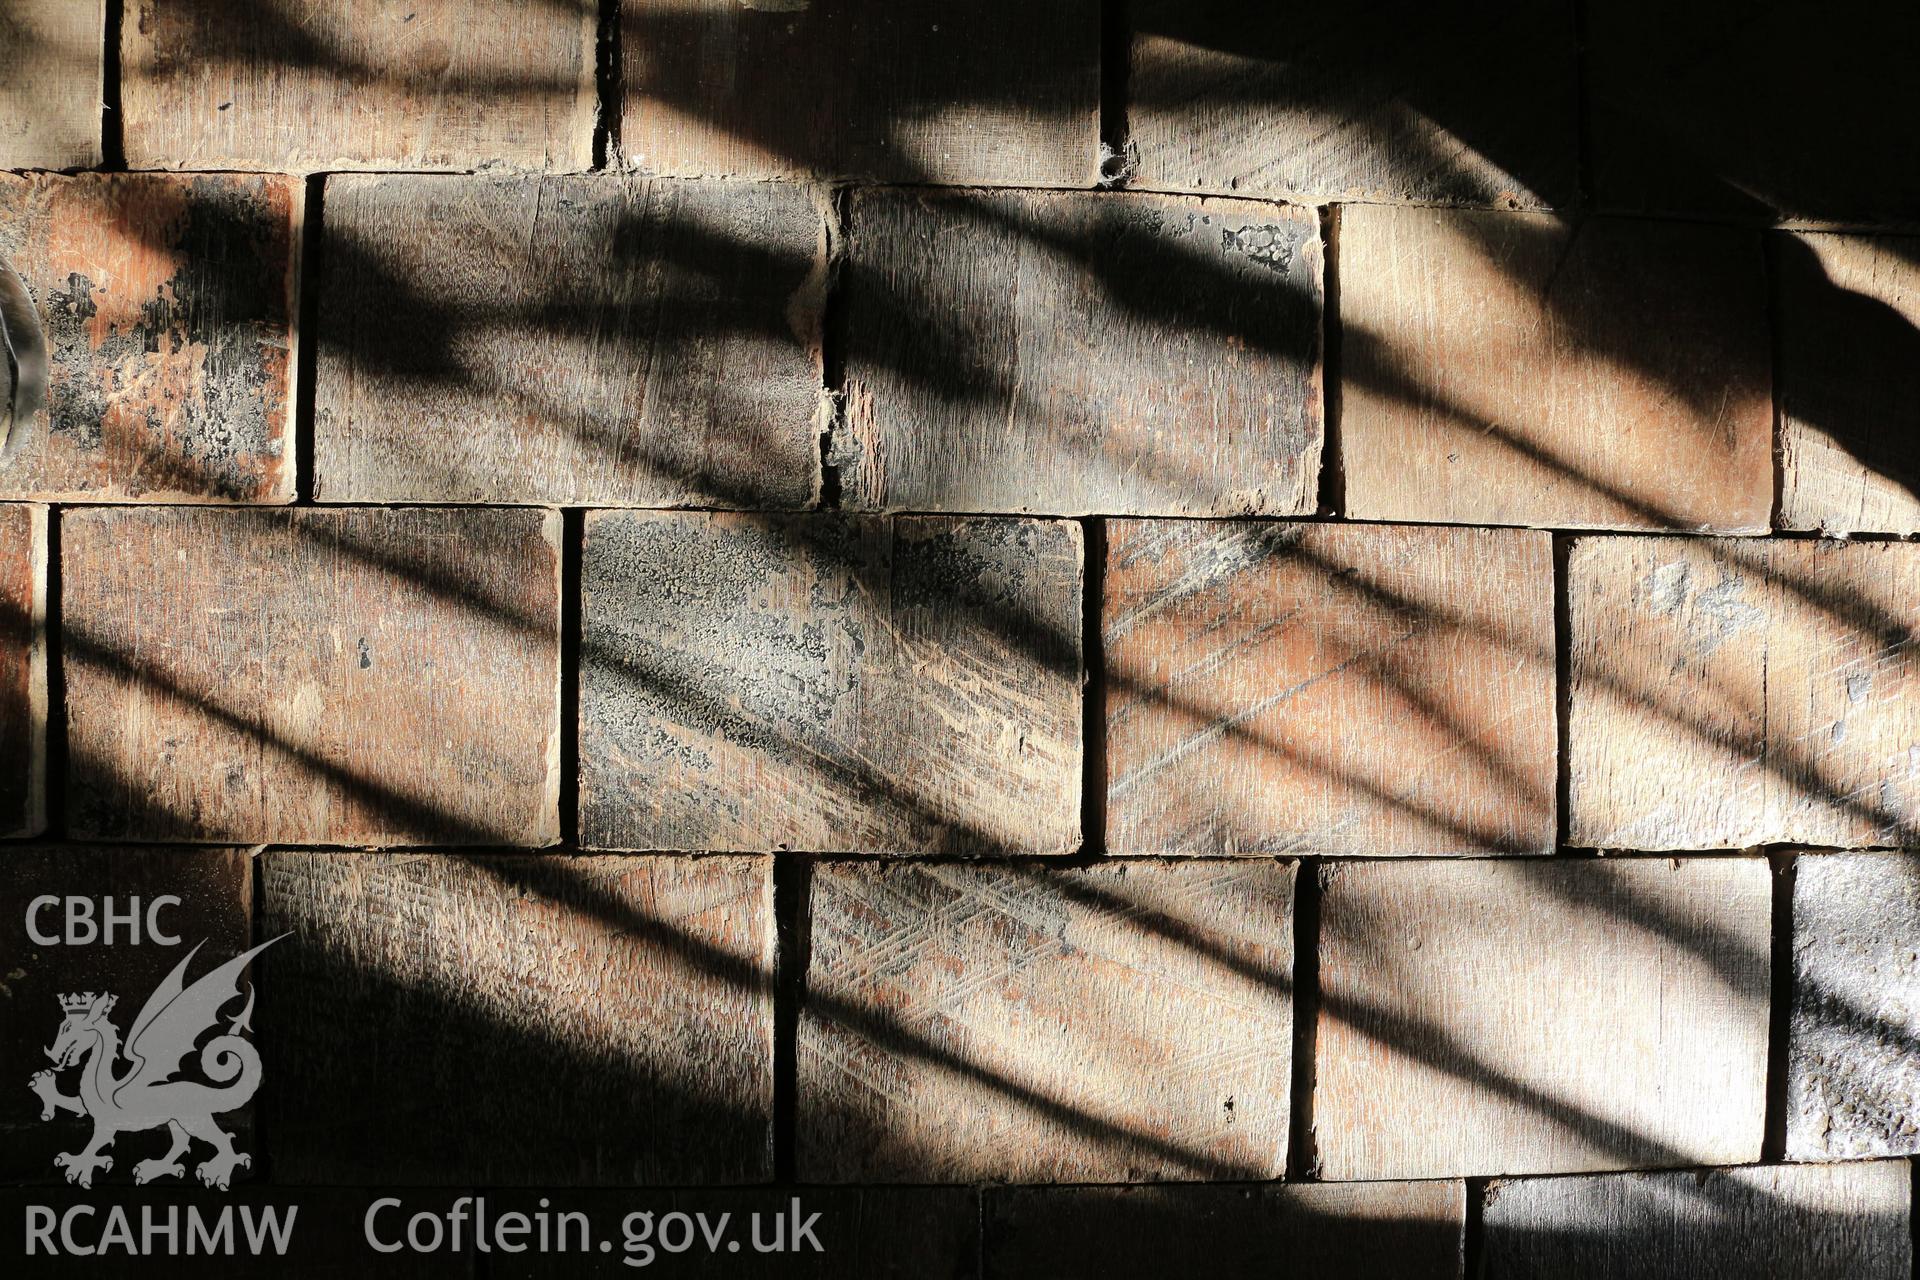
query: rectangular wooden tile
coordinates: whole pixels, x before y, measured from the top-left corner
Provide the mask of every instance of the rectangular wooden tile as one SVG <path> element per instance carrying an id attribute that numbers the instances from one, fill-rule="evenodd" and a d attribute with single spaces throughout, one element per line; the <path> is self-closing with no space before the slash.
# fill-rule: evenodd
<path id="1" fill-rule="evenodd" d="M 1023 1182 L 1278 1178 L 1284 1169 L 1291 1053 L 1292 865 L 1262 862 L 1125 863 L 1058 871 L 1027 864 L 828 863 L 816 868 L 811 885 L 809 965 L 798 1034 L 797 1158 L 802 1181 Z"/>
<path id="2" fill-rule="evenodd" d="M 0 504 L 0 836 L 36 835 L 45 826 L 48 702 L 49 698 L 46 642 L 48 514 L 44 507 Z"/>
<path id="3" fill-rule="evenodd" d="M 1550 852 L 1554 841 L 1556 740 L 1552 549 L 1548 535 L 1530 531 L 1174 521 L 1109 521 L 1104 613 L 1109 850 L 1131 854 L 1285 852 L 1366 855 Z"/>
<path id="4" fill-rule="evenodd" d="M 991 1275 L 1009 1280 L 1044 1280 L 1073 1275 L 1181 1275 L 1203 1258 L 1206 1274 L 1225 1276 L 1287 1275 L 1340 1277 L 1344 1280 L 1458 1280 L 1461 1276 L 1466 1191 L 1460 1182 L 1231 1186 L 1132 1186 L 1012 1189 L 987 1192 L 986 1254 Z"/>
<path id="5" fill-rule="evenodd" d="M 1569 736 L 1569 840 L 1581 846 L 1666 850 L 1799 843 L 1834 846 L 1920 846 L 1920 652 L 1913 638 L 1920 625 L 1920 548 L 1901 544 L 1647 538 L 1578 540 L 1568 566 L 1572 652 Z"/>
<path id="6" fill-rule="evenodd" d="M 1081 534 L 1074 524 L 991 518 L 859 518 L 603 512 L 588 517 L 583 572 L 580 811 L 584 843 L 595 848 L 1065 853 L 1078 845 L 1081 747 Z"/>
<path id="7" fill-rule="evenodd" d="M 846 406 L 831 449 L 846 506 L 863 509 L 1212 516 L 1309 513 L 1315 509 L 1322 439 L 1321 350 L 1322 253 L 1314 211 L 1260 202 L 1092 192 L 964 194 L 884 191 L 855 194 L 848 233 Z"/>
<path id="8" fill-rule="evenodd" d="M 187 985 L 250 948 L 252 890 L 250 857 L 242 850 L 143 849 L 118 851 L 69 845 L 36 845 L 0 849 L 0 899 L 8 906 L 0 928 L 0 996 L 6 1011 L 0 1043 L 0 1069 L 8 1085 L 0 1102 L 0 1179 L 65 1186 L 68 1170 L 55 1164 L 55 1155 L 84 1152 L 94 1129 L 82 1082 L 97 1049 L 61 1068 L 46 1051 L 58 1043 L 65 1016 L 61 998 L 81 992 L 116 999 L 103 1016 L 123 1047 L 132 1044 L 135 1019 L 169 973 L 196 951 L 183 979 Z M 164 1156 L 170 1143 L 165 1128 L 123 1131 L 107 1153 L 113 1164 L 90 1173 L 91 1191 L 98 1197 L 126 1194 L 134 1185 L 137 1164 Z M 253 1138 L 253 1106 L 246 1103 L 215 1118 L 235 1140 L 235 1150 L 260 1162 Z M 196 1140 L 179 1175 L 152 1177 L 148 1186 L 202 1186 L 193 1173 L 215 1150 Z M 62 1107 L 48 1115 L 37 1078 L 50 1070 L 53 1093 L 82 1102 L 81 1114 Z M 194 1054 L 182 1062 L 180 1078 L 214 1084 Z M 130 1059 L 103 1064 L 116 1079 L 132 1075 Z M 238 995 L 222 1011 L 230 1018 L 243 1009 Z"/>
<path id="9" fill-rule="evenodd" d="M 918 183 L 1087 187 L 1096 181 L 1099 134 L 1100 0 L 1058 0 L 1038 7 L 1011 0 L 980 0 L 964 6 L 924 0 L 620 0 L 624 100 L 619 139 L 626 162 L 649 173 L 741 177 L 829 176 Z"/>
<path id="10" fill-rule="evenodd" d="M 558 839 L 560 518 L 557 512 L 440 509 L 259 511 L 149 508 L 71 512 L 62 521 L 61 616 L 68 738 L 69 821 L 76 834 L 109 838 L 375 845 L 432 842 L 541 845 Z"/>
<path id="11" fill-rule="evenodd" d="M 1773 498 L 1772 411 L 1764 266 L 1757 232 L 1703 225 L 1595 218 L 1576 225 L 1547 214 L 1456 211 L 1354 205 L 1341 208 L 1339 230 L 1342 336 L 1342 449 L 1347 514 L 1361 518 L 1542 526 L 1767 531 Z"/>
<path id="12" fill-rule="evenodd" d="M 264 957 L 259 1016 L 263 1051 L 279 1066 L 260 1097 L 279 1181 L 317 1184 L 579 1186 L 753 1182 L 771 1177 L 772 937 L 770 862 L 765 859 L 594 858 L 274 852 L 262 865 L 264 932 L 293 934 Z"/>
<path id="13" fill-rule="evenodd" d="M 638 1197 L 633 1191 L 571 1191 L 543 1196 L 530 1192 L 486 1192 L 490 1210 L 535 1213 L 544 1197 L 552 1214 L 566 1210 L 587 1212 L 603 1236 L 622 1228 L 608 1253 L 493 1253 L 486 1261 L 487 1275 L 504 1280 L 573 1280 L 647 1274 L 647 1269 L 706 1280 L 980 1280 L 978 1195 L 972 1188 L 782 1188 L 729 1190 L 658 1190 Z M 685 1221 L 695 1233 L 692 1248 L 680 1247 Z"/>
<path id="14" fill-rule="evenodd" d="M 1920 238 L 1804 234 L 1777 237 L 1782 469 L 1781 527 L 1845 534 L 1853 532 L 1920 533 L 1920 328 Z"/>
<path id="15" fill-rule="evenodd" d="M 720 184 L 578 176 L 536 178 L 388 175 L 329 180 L 315 415 L 316 495 L 323 500 L 801 507 L 814 500 L 819 478 L 820 331 L 826 264 L 826 224 L 808 191 L 774 184 Z"/>
<path id="16" fill-rule="evenodd" d="M 293 333 L 302 195 L 299 182 L 278 176 L 118 174 L 0 176 L 0 255 L 23 279 L 46 339 L 49 366 L 46 406 L 15 430 L 0 469 L 0 497 L 84 501 L 284 502 L 293 498 Z"/>
<path id="17" fill-rule="evenodd" d="M 1489 1280 L 1559 1279 L 1626 1280 L 1630 1277 L 1684 1276 L 1701 1280 L 1840 1280 L 1906 1280 L 1911 1271 L 1909 1168 L 1903 1161 L 1824 1167 L 1793 1165 L 1663 1173 L 1519 1180 L 1492 1184 L 1485 1195 L 1485 1274 Z"/>
<path id="18" fill-rule="evenodd" d="M 0 169 L 63 169 L 91 167 L 100 163 L 103 89 L 104 0 L 0 0 L 0 109 Z"/>
<path id="19" fill-rule="evenodd" d="M 1788 1044 L 1786 1153 L 1789 1159 L 1815 1161 L 1920 1153 L 1920 939 L 1920 869 L 1907 854 L 1809 854 L 1796 858 L 1792 890 L 1793 974 Z"/>
<path id="20" fill-rule="evenodd" d="M 1300 197 L 1310 202 L 1356 200 L 1535 208 L 1565 206 L 1576 197 L 1577 151 L 1574 7 L 1565 0 L 1523 5 L 1444 6 L 1399 0 L 1362 6 L 1327 6 L 1288 2 L 1255 7 L 1195 4 L 1187 0 L 1143 0 L 1129 11 L 1133 34 L 1126 109 L 1129 136 L 1139 151 L 1137 181 L 1149 188 Z"/>
<path id="21" fill-rule="evenodd" d="M 1888 159 L 1912 148 L 1910 70 L 1920 37 L 1920 12 L 1909 6 L 1854 0 L 1824 6 L 1815 22 L 1804 7 L 1784 0 L 1699 0 L 1683 5 L 1654 0 L 1614 0 L 1582 8 L 1589 167 L 1593 198 L 1604 208 L 1728 218 L 1884 224 L 1920 222 L 1920 169 Z"/>
<path id="22" fill-rule="evenodd" d="M 1329 1180 L 1452 1177 L 1748 1162 L 1759 1158 L 1764 1112 L 1768 1022 L 1770 879 L 1764 858 L 1437 861 L 1334 864 L 1326 872 L 1321 925 L 1314 1131 L 1323 1175 Z"/>
<path id="23" fill-rule="evenodd" d="M 326 5 L 294 5 L 281 0 L 141 0 L 128 6 L 122 30 L 122 114 L 127 160 L 134 168 L 261 169 L 296 172 L 354 169 L 477 169 L 491 166 L 582 171 L 592 163 L 598 12 L 594 0 L 334 0 Z"/>

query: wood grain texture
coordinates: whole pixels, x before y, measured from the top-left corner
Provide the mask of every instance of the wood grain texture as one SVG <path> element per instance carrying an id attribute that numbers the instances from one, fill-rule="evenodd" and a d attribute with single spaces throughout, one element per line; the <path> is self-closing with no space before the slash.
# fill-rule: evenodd
<path id="1" fill-rule="evenodd" d="M 48 514 L 44 507 L 0 504 L 0 836 L 16 837 L 38 834 L 45 826 L 47 753 L 46 746 L 49 695 L 46 645 Z"/>
<path id="2" fill-rule="evenodd" d="M 827 263 L 826 224 L 812 196 L 800 187 L 587 177 L 514 178 L 402 175 L 337 177 L 328 182 L 315 422 L 316 492 L 324 500 L 803 507 L 818 488 L 821 321 Z"/>
<path id="3" fill-rule="evenodd" d="M 1067 853 L 1078 845 L 1081 743 L 1081 534 L 1073 524 L 990 518 L 853 518 L 606 512 L 588 516 L 583 572 L 580 811 L 584 843 L 595 848 Z"/>
<path id="4" fill-rule="evenodd" d="M 0 0 L 0 111 L 0 169 L 63 169 L 88 167 L 100 164 L 103 87 L 104 0 Z"/>
<path id="5" fill-rule="evenodd" d="M 832 449 L 847 506 L 858 508 L 1183 515 L 1299 514 L 1314 510 L 1321 446 L 1321 246 L 1314 211 L 1258 202 L 1110 193 L 1038 192 L 960 195 L 883 190 L 855 193 L 848 236 L 846 409 Z"/>
<path id="6" fill-rule="evenodd" d="M 1920 872 L 1908 856 L 1896 854 L 1805 855 L 1795 861 L 1792 910 L 1793 976 L 1788 1044 L 1786 1153 L 1789 1159 L 1811 1161 L 1920 1154 L 1920 931 Z"/>
<path id="7" fill-rule="evenodd" d="M 1487 1280 L 1626 1280 L 1643 1277 L 1687 1277 L 1691 1280 L 1744 1280 L 1762 1275 L 1777 1280 L 1907 1280 L 1911 1266 L 1909 1171 L 1906 1163 L 1890 1161 L 1827 1167 L 1785 1166 L 1496 1182 L 1486 1192 L 1484 1236 Z"/>
<path id="8" fill-rule="evenodd" d="M 1900 544 L 1646 538 L 1579 540 L 1572 545 L 1568 571 L 1572 638 L 1569 737 L 1569 841 L 1585 847 L 1669 850 L 1799 843 L 1827 846 L 1920 846 L 1920 649 L 1913 640 L 1920 623 L 1914 588 L 1920 569 L 1920 548 Z"/>
<path id="9" fill-rule="evenodd" d="M 201 947 L 188 973 L 189 982 L 251 946 L 252 871 L 246 851 L 167 849 L 117 850 L 71 845 L 26 845 L 0 850 L 0 898 L 7 906 L 6 928 L 0 930 L 0 996 L 7 1014 L 0 1022 L 0 1071 L 10 1086 L 0 1097 L 0 1179 L 65 1186 L 65 1173 L 53 1164 L 54 1154 L 81 1150 L 92 1132 L 91 1120 L 63 1113 L 43 1122 L 41 1100 L 26 1087 L 31 1076 L 51 1066 L 46 1051 L 55 1041 L 64 1016 L 59 1000 L 64 993 L 91 992 L 118 996 L 112 1019 L 125 1036 L 146 999 L 195 946 Z M 116 924 L 113 938 L 45 946 L 30 936 L 28 911 L 41 896 L 90 899 L 96 925 L 104 926 L 107 909 L 124 918 L 139 898 L 140 936 L 130 940 L 126 924 Z M 110 1153 L 115 1164 L 94 1183 L 93 1195 L 122 1193 L 131 1186 L 134 1164 L 165 1152 L 164 1132 L 126 1132 Z M 238 1150 L 259 1155 L 250 1137 L 255 1109 L 251 1105 L 219 1118 L 229 1133 L 239 1130 Z M 66 936 L 63 902 L 37 910 L 30 924 L 45 936 Z M 180 902 L 159 906 L 157 922 L 178 944 L 162 945 L 146 934 L 146 916 L 157 898 L 172 895 Z M 77 1073 L 67 1070 L 55 1080 L 61 1093 L 76 1093 Z"/>
<path id="10" fill-rule="evenodd" d="M 1616 0 L 1582 8 L 1590 193 L 1601 208 L 1771 221 L 1776 219 L 1873 225 L 1920 223 L 1920 167 L 1885 161 L 1912 148 L 1910 71 L 1920 39 L 1920 9 L 1868 0 L 1833 0 L 1814 23 L 1794 0 L 1705 0 L 1680 6 L 1657 0 Z"/>
<path id="11" fill-rule="evenodd" d="M 1345 205 L 1338 226 L 1343 336 L 1341 446 L 1348 516 L 1488 524 L 1766 532 L 1773 500 L 1772 413 L 1764 265 L 1756 232 L 1688 224 L 1593 218 L 1577 226 L 1548 215 Z"/>
<path id="12" fill-rule="evenodd" d="M 318 5 L 286 0 L 129 0 L 122 29 L 122 115 L 127 160 L 134 168 L 259 169 L 293 172 L 364 169 L 475 169 L 490 166 L 581 171 L 591 164 L 596 101 L 597 4 L 588 0 L 340 0 Z"/>
<path id="13" fill-rule="evenodd" d="M 1533 531 L 1174 521 L 1108 522 L 1104 615 L 1109 851 L 1128 854 L 1283 852 L 1362 855 L 1550 852 L 1556 835 L 1554 669 L 1551 538 Z"/>
<path id="14" fill-rule="evenodd" d="M 1466 1192 L 1458 1182 L 1238 1186 L 1019 1188 L 987 1192 L 986 1255 L 995 1280 L 1052 1280 L 1066 1276 L 1167 1276 L 1191 1274 L 1198 1259 L 1212 1276 L 1336 1276 L 1346 1280 L 1460 1280 Z"/>
<path id="15" fill-rule="evenodd" d="M 1300 197 L 1308 201 L 1358 200 L 1537 208 L 1569 205 L 1578 185 L 1574 8 L 1564 0 L 1533 4 L 1447 5 L 1391 0 L 1330 7 L 1289 0 L 1257 7 L 1189 0 L 1142 0 L 1129 13 L 1134 30 L 1126 112 L 1130 138 L 1138 149 L 1138 179 L 1144 187 Z"/>
<path id="16" fill-rule="evenodd" d="M 274 1065 L 260 1098 L 279 1181 L 341 1185 L 620 1185 L 759 1181 L 771 1176 L 772 949 L 771 876 L 767 859 L 587 858 L 273 852 L 262 867 L 264 929 L 294 934 L 263 958 L 260 1014 L 262 1056 Z"/>
<path id="17" fill-rule="evenodd" d="M 379 845 L 421 842 L 547 844 L 558 839 L 560 518 L 557 512 L 427 509 L 272 512 L 150 508 L 76 511 L 63 519 L 61 607 L 72 829 L 96 837 Z"/>
<path id="18" fill-rule="evenodd" d="M 966 5 L 920 0 L 620 0 L 624 102 L 619 136 L 626 163 L 650 173 L 751 178 L 813 176 L 961 185 L 1092 186 L 1099 172 L 1100 0 L 1057 0 L 1037 7 L 1014 0 L 978 0 Z"/>
<path id="19" fill-rule="evenodd" d="M 1758 1158 L 1762 1136 L 1768 1025 L 1770 878 L 1764 858 L 1720 858 L 1594 861 L 1502 860 L 1334 864 L 1326 874 L 1321 923 L 1315 1126 L 1322 1175 L 1329 1180 L 1446 1177 L 1750 1162 Z"/>
<path id="20" fill-rule="evenodd" d="M 301 190 L 294 179 L 230 175 L 86 174 L 74 176 L 0 174 L 0 255 L 23 277 L 44 330 L 50 366 L 46 407 L 21 427 L 0 464 L 0 497 L 85 501 L 286 502 L 293 497 L 294 342 Z"/>
<path id="21" fill-rule="evenodd" d="M 503 1259 L 497 1252 L 487 1260 L 488 1274 L 504 1280 L 574 1280 L 633 1276 L 641 1264 L 699 1280 L 981 1280 L 978 1195 L 972 1188 L 777 1188 L 752 1190 L 659 1190 L 646 1194 L 643 1211 L 653 1213 L 650 1259 L 638 1250 L 629 1262 L 617 1244 L 612 1254 L 528 1253 Z M 662 1234 L 677 1244 L 679 1224 L 666 1219 L 675 1214 L 704 1215 L 710 1227 L 725 1218 L 727 1234 L 742 1245 L 736 1253 L 724 1245 L 711 1253 L 701 1244 L 678 1254 L 660 1245 Z M 585 1210 L 595 1223 L 620 1224 L 636 1209 L 639 1199 L 630 1191 L 568 1192 L 565 1207 Z M 538 1195 L 487 1192 L 488 1204 L 530 1213 L 538 1210 Z M 801 1224 L 812 1220 L 811 1235 L 820 1249 L 794 1235 L 795 1202 Z M 756 1238 L 763 1246 L 784 1243 L 783 1252 L 760 1252 L 752 1247 Z"/>
<path id="22" fill-rule="evenodd" d="M 1853 532 L 1920 533 L 1920 328 L 1920 239 L 1807 234 L 1778 237 L 1782 490 L 1779 520 L 1782 527 L 1844 534 Z"/>
<path id="23" fill-rule="evenodd" d="M 1291 1051 L 1292 865 L 1262 862 L 1123 863 L 1059 871 L 1020 864 L 837 863 L 818 866 L 812 882 L 809 965 L 798 1034 L 797 1158 L 802 1181 L 1023 1182 L 1278 1178 L 1284 1169 Z"/>

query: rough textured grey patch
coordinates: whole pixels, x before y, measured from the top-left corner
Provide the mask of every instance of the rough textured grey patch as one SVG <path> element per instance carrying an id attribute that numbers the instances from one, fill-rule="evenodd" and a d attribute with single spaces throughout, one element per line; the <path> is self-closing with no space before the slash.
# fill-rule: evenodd
<path id="1" fill-rule="evenodd" d="M 1078 842 L 1081 536 L 1071 524 L 1003 519 L 775 517 L 609 511 L 589 519 L 583 571 L 582 822 L 586 844 L 614 848 L 1066 852 Z"/>
<path id="2" fill-rule="evenodd" d="M 1235 1186 L 1019 1188 L 987 1193 L 986 1260 L 995 1280 L 1053 1280 L 1065 1276 L 1164 1276 L 1193 1274 L 1194 1260 L 1205 1258 L 1205 1274 L 1214 1276 L 1339 1277 L 1343 1280 L 1450 1280 L 1461 1275 L 1465 1189 L 1459 1182 L 1385 1182 L 1283 1186 Z"/>
<path id="3" fill-rule="evenodd" d="M 1893 1161 L 1832 1166 L 1788 1166 L 1524 1180 L 1490 1185 L 1484 1202 L 1486 1280 L 1618 1280 L 1680 1276 L 1693 1280 L 1907 1280 L 1911 1265 L 1908 1164 Z"/>
<path id="4" fill-rule="evenodd" d="M 1920 865 L 1902 854 L 1805 855 L 1798 861 L 1793 906 L 1793 992 L 1789 1039 L 1787 1155 L 1792 1159 L 1817 1160 L 1920 1153 L 1920 1131 L 1914 1114 L 1920 1102 Z"/>

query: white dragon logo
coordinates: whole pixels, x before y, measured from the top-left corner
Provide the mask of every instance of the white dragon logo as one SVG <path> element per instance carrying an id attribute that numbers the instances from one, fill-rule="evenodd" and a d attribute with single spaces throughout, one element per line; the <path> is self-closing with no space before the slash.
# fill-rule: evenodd
<path id="1" fill-rule="evenodd" d="M 195 1137 L 215 1147 L 215 1153 L 197 1166 L 196 1175 L 206 1186 L 228 1189 L 235 1167 L 250 1166 L 251 1157 L 234 1150 L 231 1137 L 212 1118 L 247 1104 L 261 1083 L 262 1069 L 258 1051 L 241 1033 L 249 1030 L 254 994 L 249 987 L 245 1009 L 229 1020 L 228 1031 L 209 1040 L 199 1054 L 200 1069 L 213 1084 L 172 1079 L 201 1036 L 220 1021 L 220 1009 L 239 994 L 239 975 L 250 960 L 281 938 L 274 938 L 232 959 L 185 987 L 184 974 L 202 944 L 197 944 L 152 993 L 131 1026 L 123 1051 L 118 1030 L 108 1018 L 118 997 L 90 992 L 60 997 L 65 1018 L 53 1045 L 46 1052 L 56 1067 L 36 1073 L 28 1084 L 43 1102 L 43 1121 L 63 1111 L 92 1117 L 93 1137 L 82 1151 L 54 1156 L 69 1182 L 90 1188 L 95 1171 L 110 1171 L 113 1161 L 104 1153 L 119 1133 L 167 1126 L 172 1146 L 162 1157 L 140 1161 L 134 1168 L 134 1182 L 144 1184 L 159 1178 L 185 1176 L 181 1159 Z M 55 1073 L 83 1062 L 77 1096 L 59 1093 Z M 123 1054 L 131 1066 L 116 1077 L 116 1064 Z"/>

